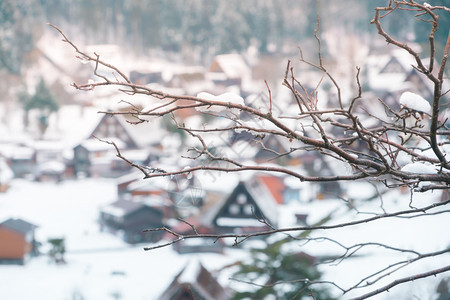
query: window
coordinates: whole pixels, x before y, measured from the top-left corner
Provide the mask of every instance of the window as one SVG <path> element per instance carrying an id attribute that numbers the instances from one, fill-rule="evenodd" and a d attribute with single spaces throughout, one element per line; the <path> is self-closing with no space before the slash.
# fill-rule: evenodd
<path id="1" fill-rule="evenodd" d="M 229 206 L 229 212 L 231 215 L 235 215 L 239 214 L 240 210 L 240 206 L 236 204 L 233 204 Z"/>
<path id="2" fill-rule="evenodd" d="M 246 203 L 247 201 L 247 196 L 244 194 L 242 193 L 238 195 L 236 200 L 238 204 L 242 205 Z"/>
<path id="3" fill-rule="evenodd" d="M 248 204 L 244 206 L 243 209 L 245 214 L 249 215 L 253 215 L 254 213 L 253 206 L 249 204 Z"/>

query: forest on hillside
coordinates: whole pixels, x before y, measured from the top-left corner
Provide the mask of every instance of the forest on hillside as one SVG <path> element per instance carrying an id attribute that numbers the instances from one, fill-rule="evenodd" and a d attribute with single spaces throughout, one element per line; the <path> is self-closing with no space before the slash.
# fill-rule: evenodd
<path id="1" fill-rule="evenodd" d="M 192 63 L 204 63 L 216 54 L 246 51 L 251 45 L 261 53 L 282 53 L 287 51 L 294 52 L 299 44 L 306 39 L 312 39 L 316 23 L 317 8 L 315 0 L 290 0 L 282 1 L 272 0 L 230 1 L 207 0 L 33 0 L 0 0 L 0 72 L 19 76 L 25 67 L 34 61 L 31 53 L 37 40 L 48 29 L 47 22 L 60 26 L 71 36 L 86 44 L 97 44 L 112 43 L 136 54 L 147 55 L 149 50 L 157 49 L 167 53 L 191 53 L 182 57 Z M 321 32 L 336 26 L 342 27 L 341 32 L 362 34 L 376 30 L 370 24 L 374 7 L 384 4 L 386 0 L 370 1 L 346 0 L 319 1 L 319 12 L 321 19 Z M 409 24 L 412 18 L 394 18 L 387 20 L 394 33 L 410 40 L 421 34 L 410 35 L 414 32 L 419 33 L 424 29 L 415 23 Z M 446 29 L 440 29 L 437 34 L 446 35 Z M 432 3 L 437 5 L 444 0 L 437 0 Z"/>

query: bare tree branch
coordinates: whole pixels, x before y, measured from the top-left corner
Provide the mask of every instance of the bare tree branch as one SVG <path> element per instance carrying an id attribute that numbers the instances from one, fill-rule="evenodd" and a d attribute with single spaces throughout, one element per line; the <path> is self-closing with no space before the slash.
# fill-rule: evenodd
<path id="1" fill-rule="evenodd" d="M 450 265 L 444 267 L 432 270 L 427 272 L 421 273 L 415 275 L 409 276 L 396 280 L 385 286 L 381 288 L 375 290 L 369 293 L 363 295 L 359 297 L 352 298 L 352 300 L 355 300 L 366 299 L 381 293 L 387 291 L 393 287 L 400 284 L 428 277 L 438 275 L 438 274 L 450 271 Z"/>

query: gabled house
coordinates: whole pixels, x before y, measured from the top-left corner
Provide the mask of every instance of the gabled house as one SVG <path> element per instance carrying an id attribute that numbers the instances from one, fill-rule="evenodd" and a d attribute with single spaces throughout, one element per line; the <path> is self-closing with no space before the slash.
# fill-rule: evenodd
<path id="1" fill-rule="evenodd" d="M 75 174 L 100 175 L 106 175 L 110 177 L 115 177 L 129 170 L 128 164 L 117 158 L 115 148 L 111 145 L 97 140 L 114 141 L 122 153 L 129 152 L 126 157 L 132 157 L 133 161 L 140 163 L 148 158 L 152 152 L 151 146 L 159 143 L 162 132 L 159 120 L 137 124 L 129 124 L 138 120 L 126 114 L 110 114 L 101 112 L 109 110 L 93 106 L 65 105 L 49 117 L 49 126 L 45 134 L 44 138 L 48 140 L 57 140 L 62 144 L 66 161 Z M 116 112 L 124 112 L 129 110 L 130 104 L 119 103 L 114 106 L 110 102 L 103 105 Z M 133 104 L 137 108 L 143 107 L 143 98 L 135 97 Z"/>
<path id="2" fill-rule="evenodd" d="M 426 99 L 432 99 L 434 91 L 434 87 L 432 82 L 428 80 L 424 74 L 419 73 L 416 69 L 412 68 L 408 73 L 406 77 L 405 81 L 410 82 L 412 87 L 413 87 L 412 92 L 414 92 L 420 95 Z"/>
<path id="3" fill-rule="evenodd" d="M 37 254 L 37 250 L 35 236 L 35 230 L 38 226 L 21 219 L 10 218 L 0 224 L 0 263 L 13 263 L 24 264 L 29 257 Z"/>
<path id="4" fill-rule="evenodd" d="M 405 80 L 408 72 L 412 69 L 412 65 L 415 65 L 415 60 L 407 53 L 401 49 L 399 50 L 395 50 L 388 54 L 384 55 L 378 55 L 370 56 L 367 60 L 367 64 L 366 68 L 367 72 L 367 81 L 369 90 L 379 93 L 395 93 L 400 92 L 409 87 Z"/>
<path id="5" fill-rule="evenodd" d="M 160 240 L 162 234 L 157 232 L 153 233 L 144 233 L 142 230 L 152 228 L 158 228 L 164 226 L 163 222 L 164 216 L 164 207 L 160 206 L 153 206 L 144 201 L 137 201 L 121 199 L 100 209 L 100 221 L 101 229 L 121 236 L 126 243 L 154 242 Z"/>
<path id="6" fill-rule="evenodd" d="M 136 156 L 136 151 L 140 148 L 141 154 L 135 163 L 143 163 L 149 156 L 150 151 L 142 149 L 149 145 L 149 136 L 148 131 L 151 129 L 143 124 L 134 125 L 128 124 L 126 118 L 121 115 L 105 114 L 100 119 L 96 125 L 91 131 L 87 133 L 86 138 L 73 148 L 74 156 L 73 163 L 76 174 L 84 173 L 90 176 L 96 174 L 102 176 L 115 177 L 123 174 L 129 171 L 130 167 L 127 163 L 116 156 L 116 149 L 110 144 L 100 141 L 101 140 L 115 143 L 125 157 L 129 158 L 126 152 L 130 152 L 130 155 Z M 142 150 L 146 152 L 142 156 Z M 153 136 L 158 136 L 158 133 Z"/>
<path id="7" fill-rule="evenodd" d="M 159 297 L 160 300 L 222 300 L 231 299 L 232 295 L 231 290 L 224 288 L 217 280 L 210 271 L 208 271 L 200 262 L 192 262 L 186 266 L 176 275 L 174 279 L 166 289 Z"/>
<path id="8" fill-rule="evenodd" d="M 381 68 L 379 72 L 380 74 L 401 73 L 405 73 L 410 70 L 410 65 L 408 68 L 408 63 L 404 63 L 402 59 L 401 60 L 399 55 L 395 56 L 391 56 L 385 65 Z"/>
<path id="9" fill-rule="evenodd" d="M 118 115 L 110 114 L 104 114 L 94 129 L 88 136 L 94 136 L 101 139 L 116 138 L 122 141 L 126 148 L 137 148 L 137 143 L 128 131 L 128 128 L 125 128 L 125 125 Z"/>
<path id="10" fill-rule="evenodd" d="M 433 95 L 434 87 L 432 82 L 426 78 L 426 75 L 422 74 L 414 68 L 417 64 L 414 58 L 408 53 L 402 49 L 396 49 L 385 55 L 379 55 L 369 56 L 367 60 L 367 65 L 365 69 L 367 70 L 367 78 L 363 81 L 368 83 L 368 87 L 364 90 L 369 90 L 376 93 L 380 98 L 392 108 L 396 110 L 400 108 L 398 103 L 400 95 L 405 91 L 413 92 L 418 94 L 430 101 Z M 435 62 L 435 67 L 433 70 L 433 74 L 437 75 L 439 62 Z M 448 90 L 448 85 L 445 81 L 442 90 Z M 443 95 L 444 101 L 449 99 L 449 95 Z M 428 62 L 430 58 L 424 58 L 422 62 Z M 419 53 L 421 49 L 417 49 Z"/>
<path id="11" fill-rule="evenodd" d="M 265 183 L 259 180 L 256 175 L 249 180 L 239 182 L 229 196 L 222 201 L 220 201 L 205 214 L 203 222 L 212 226 L 216 232 L 250 232 L 270 227 L 266 223 L 272 226 L 276 226 L 278 222 L 278 213 L 277 202 L 281 198 L 275 197 L 273 193 L 269 190 Z"/>

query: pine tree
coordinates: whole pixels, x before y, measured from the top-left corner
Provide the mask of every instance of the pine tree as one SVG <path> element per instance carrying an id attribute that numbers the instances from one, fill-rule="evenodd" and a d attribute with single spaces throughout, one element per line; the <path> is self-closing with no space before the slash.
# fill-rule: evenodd
<path id="1" fill-rule="evenodd" d="M 31 110 L 36 109 L 39 111 L 38 120 L 39 128 L 42 135 L 44 133 L 48 125 L 48 118 L 50 113 L 54 112 L 58 110 L 59 106 L 55 98 L 48 87 L 46 86 L 45 81 L 41 78 L 36 88 L 34 95 L 30 97 L 25 95 L 22 99 L 27 120 L 28 120 L 28 115 Z"/>
<path id="2" fill-rule="evenodd" d="M 311 293 L 315 299 L 333 299 L 325 289 L 313 286 L 307 286 L 309 282 L 320 279 L 321 274 L 315 265 L 317 259 L 303 252 L 292 251 L 292 247 L 290 247 L 292 240 L 284 239 L 274 243 L 269 243 L 265 248 L 251 249 L 251 257 L 250 261 L 244 261 L 239 264 L 239 270 L 234 274 L 233 279 L 260 284 L 255 291 L 253 285 L 247 285 L 248 291 L 240 291 L 235 294 L 233 299 L 241 299 L 245 298 L 258 299 L 264 299 L 270 295 L 274 299 L 297 299 L 310 298 Z"/>

